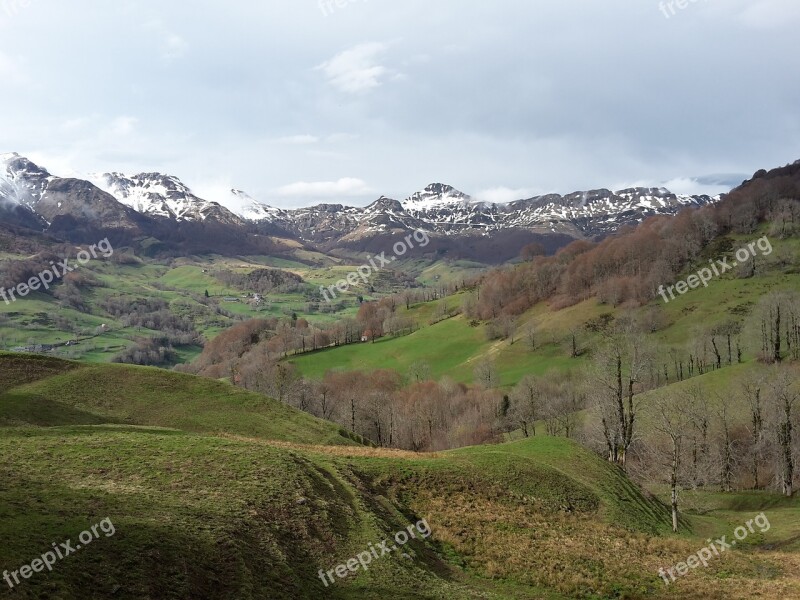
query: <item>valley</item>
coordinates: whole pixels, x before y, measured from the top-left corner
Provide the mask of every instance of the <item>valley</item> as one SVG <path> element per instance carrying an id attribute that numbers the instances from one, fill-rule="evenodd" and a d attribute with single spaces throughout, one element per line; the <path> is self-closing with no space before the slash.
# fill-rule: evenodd
<path id="1" fill-rule="evenodd" d="M 623 2 L 288 1 L 118 2 L 1 0 L 0 16 L 0 600 L 800 600 L 800 80 L 796 76 L 800 4 L 786 0 Z"/>
<path id="2" fill-rule="evenodd" d="M 730 207 L 743 213 L 768 188 L 794 180 L 798 164 L 772 172 L 769 184 L 755 178 L 706 212 L 658 218 L 595 243 L 577 241 L 549 257 L 535 247 L 501 269 L 429 253 L 387 264 L 329 303 L 320 292 L 366 264 L 370 255 L 310 252 L 303 246 L 285 255 L 153 257 L 130 245 L 88 262 L 49 289 L 0 307 L 0 440 L 5 458 L 3 504 L 25 517 L 5 519 L 4 564 L 35 553 L 45 539 L 68 539 L 90 515 L 112 515 L 117 534 L 84 552 L 52 577 L 31 579 L 14 591 L 22 597 L 65 592 L 87 582 L 102 597 L 158 597 L 166 584 L 175 598 L 379 598 L 389 585 L 395 598 L 711 598 L 792 597 L 800 592 L 793 565 L 798 564 L 800 510 L 795 495 L 778 493 L 796 477 L 785 479 L 780 454 L 781 402 L 792 404 L 799 394 L 796 332 L 799 247 L 791 204 L 773 204 L 755 226 L 714 230 L 674 272 L 677 281 L 713 260 L 725 261 L 754 239 L 769 240 L 769 251 L 671 300 L 636 301 L 637 288 L 615 277 L 640 264 L 641 254 L 624 250 L 680 227 L 691 236 L 706 214 L 723 228 Z M 360 569 L 345 568 L 351 558 L 423 519 L 432 532 Z M 51 240 L 42 254 L 14 254 L 23 240 L 17 237 L 2 256 L 12 278 L 70 247 Z M 756 517 L 762 525 L 698 568 L 681 562 Z M 581 263 L 603 265 L 607 255 L 628 257 L 601 273 L 584 299 L 572 278 Z M 670 435 L 684 442 L 677 470 L 669 469 Z M 553 268 L 563 274 L 537 297 L 529 293 Z M 343 565 L 332 584 L 324 573 Z M 162 368 L 106 363 L 133 362 Z M 610 425 L 620 415 L 627 425 Z"/>

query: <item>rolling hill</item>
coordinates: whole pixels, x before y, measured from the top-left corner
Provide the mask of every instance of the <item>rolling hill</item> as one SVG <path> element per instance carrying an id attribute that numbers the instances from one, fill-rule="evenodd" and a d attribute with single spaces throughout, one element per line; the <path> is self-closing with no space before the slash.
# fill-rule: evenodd
<path id="1" fill-rule="evenodd" d="M 247 599 L 360 598 L 478 598 L 505 599 L 750 597 L 750 591 L 785 598 L 800 591 L 795 554 L 756 549 L 765 543 L 781 544 L 783 532 L 762 534 L 706 570 L 667 589 L 656 570 L 681 560 L 702 543 L 691 531 L 723 533 L 744 514 L 725 506 L 726 516 L 688 517 L 680 538 L 667 537 L 668 515 L 663 505 L 634 486 L 619 470 L 568 440 L 546 437 L 435 454 L 416 454 L 358 446 L 335 427 L 226 384 L 145 368 L 83 365 L 44 358 L 0 354 L 0 478 L 0 511 L 4 543 L 0 552 L 2 568 L 14 570 L 46 551 L 54 541 L 75 539 L 82 530 L 108 517 L 115 531 L 55 565 L 47 577 L 35 574 L 2 597 Z M 402 547 L 326 587 L 319 575 L 423 520 L 429 525 L 430 537 L 418 536 Z M 758 508 L 751 500 L 744 513 Z"/>

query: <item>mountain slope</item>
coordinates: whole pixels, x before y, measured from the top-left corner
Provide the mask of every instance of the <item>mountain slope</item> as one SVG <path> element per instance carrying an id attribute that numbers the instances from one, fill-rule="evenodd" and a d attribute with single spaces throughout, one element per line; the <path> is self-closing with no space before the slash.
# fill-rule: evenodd
<path id="1" fill-rule="evenodd" d="M 505 221 L 511 225 L 519 227 L 548 228 L 552 231 L 566 231 L 575 230 L 587 238 L 596 238 L 611 234 L 624 225 L 635 225 L 652 216 L 675 214 L 686 207 L 701 207 L 716 201 L 708 196 L 678 196 L 663 188 L 631 188 L 615 192 L 605 189 L 573 193 L 562 197 L 557 194 L 541 196 L 510 203 L 506 208 Z"/>
<path id="2" fill-rule="evenodd" d="M 707 196 L 678 196 L 662 188 L 632 188 L 614 192 L 605 189 L 574 193 L 564 196 L 553 194 L 502 204 L 476 201 L 449 185 L 434 183 L 401 202 L 385 197 L 363 208 L 329 205 L 282 211 L 275 209 L 265 211 L 264 216 L 255 220 L 279 225 L 304 240 L 324 244 L 339 241 L 346 243 L 394 232 L 406 232 L 417 229 L 448 237 L 458 236 L 475 239 L 497 232 L 525 231 L 545 236 L 561 234 L 576 238 L 601 238 L 626 225 L 635 225 L 652 216 L 674 214 L 687 207 L 705 206 L 718 200 Z"/>
<path id="3" fill-rule="evenodd" d="M 128 177 L 119 173 L 106 173 L 93 177 L 93 182 L 99 187 L 116 198 L 120 202 L 134 209 L 140 213 L 181 221 L 185 220 L 202 222 L 210 218 L 223 224 L 244 225 L 240 218 L 218 203 L 204 200 L 193 194 L 191 190 L 176 177 L 157 173 L 142 173 Z"/>

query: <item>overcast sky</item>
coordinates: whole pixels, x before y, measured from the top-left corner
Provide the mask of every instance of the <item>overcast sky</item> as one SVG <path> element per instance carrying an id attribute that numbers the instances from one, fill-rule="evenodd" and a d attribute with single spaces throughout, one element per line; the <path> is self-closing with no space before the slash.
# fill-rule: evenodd
<path id="1" fill-rule="evenodd" d="M 0 0 L 0 152 L 19 151 L 61 176 L 100 171 L 160 171 L 176 175 L 209 199 L 234 186 L 269 204 L 286 207 L 321 201 L 363 205 L 383 194 L 401 199 L 432 182 L 446 182 L 478 198 L 502 201 L 544 193 L 638 184 L 671 186 L 677 192 L 720 191 L 728 180 L 800 159 L 800 54 L 797 39 L 800 16 L 799 0 L 698 0 L 681 9 L 655 0 L 223 0 L 162 1 L 147 0 Z M 702 185 L 689 179 L 710 176 Z"/>

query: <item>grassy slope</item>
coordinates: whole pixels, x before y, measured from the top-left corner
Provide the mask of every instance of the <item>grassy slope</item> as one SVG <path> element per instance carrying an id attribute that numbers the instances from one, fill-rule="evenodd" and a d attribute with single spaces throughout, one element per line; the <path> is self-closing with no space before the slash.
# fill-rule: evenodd
<path id="1" fill-rule="evenodd" d="M 0 416 L 13 427 L 0 427 L 0 524 L 2 568 L 16 569 L 47 550 L 52 542 L 69 539 L 108 516 L 117 531 L 18 586 L 10 598 L 220 598 L 241 600 L 271 598 L 493 598 L 497 599 L 650 597 L 745 598 L 754 590 L 766 597 L 789 597 L 800 590 L 790 571 L 799 565 L 795 555 L 772 552 L 755 556 L 738 552 L 673 589 L 665 589 L 656 575 L 657 566 L 674 564 L 702 545 L 700 538 L 673 539 L 657 535 L 665 530 L 668 518 L 662 506 L 643 496 L 613 467 L 565 439 L 542 438 L 425 456 L 344 445 L 318 445 L 337 441 L 336 428 L 222 384 L 149 369 L 78 364 L 0 354 Z M 426 518 L 434 534 L 372 564 L 369 569 L 325 589 L 315 573 L 334 567 L 421 518 Z M 721 512 L 703 535 L 726 533 L 728 524 Z M 728 514 L 734 524 L 741 518 L 735 509 Z"/>
<path id="2" fill-rule="evenodd" d="M 592 299 L 556 312 L 545 304 L 538 305 L 519 318 L 518 331 L 514 341 L 486 341 L 485 326 L 471 327 L 467 319 L 460 317 L 429 326 L 428 321 L 440 301 L 412 307 L 409 313 L 423 328 L 407 337 L 381 340 L 377 343 L 334 348 L 289 359 L 307 376 L 318 378 L 331 368 L 358 369 L 392 368 L 404 372 L 410 364 L 420 360 L 429 362 L 433 377 L 448 375 L 459 381 L 472 382 L 475 364 L 485 358 L 495 359 L 503 386 L 512 386 L 528 373 L 539 375 L 551 369 L 568 370 L 580 368 L 587 363 L 588 353 L 576 359 L 570 358 L 570 331 L 577 331 L 581 349 L 596 348 L 602 341 L 602 334 L 588 332 L 584 325 L 602 315 L 621 316 L 627 309 L 603 305 Z M 781 270 L 774 267 L 763 274 L 751 279 L 736 279 L 731 273 L 712 281 L 708 287 L 695 290 L 667 304 L 658 299 L 634 311 L 641 313 L 653 309 L 662 311 L 668 326 L 654 335 L 654 340 L 670 347 L 682 349 L 703 330 L 726 320 L 748 314 L 763 295 L 774 290 L 800 289 L 800 274 L 791 269 Z M 790 263 L 800 264 L 800 244 L 797 240 L 773 241 L 773 258 L 779 255 L 794 257 Z M 528 324 L 535 325 L 537 350 L 531 351 L 523 333 Z M 460 302 L 460 296 L 443 300 L 453 306 Z M 735 248 L 752 238 L 739 238 L 734 241 Z"/>
<path id="3" fill-rule="evenodd" d="M 113 424 L 164 427 L 199 433 L 221 432 L 303 443 L 350 443 L 335 426 L 260 395 L 247 392 L 221 382 L 147 368 L 119 365 L 83 365 L 38 357 L 31 358 L 0 353 L 0 391 L 6 388 L 1 397 L 0 426 L 51 426 L 67 424 Z"/>

